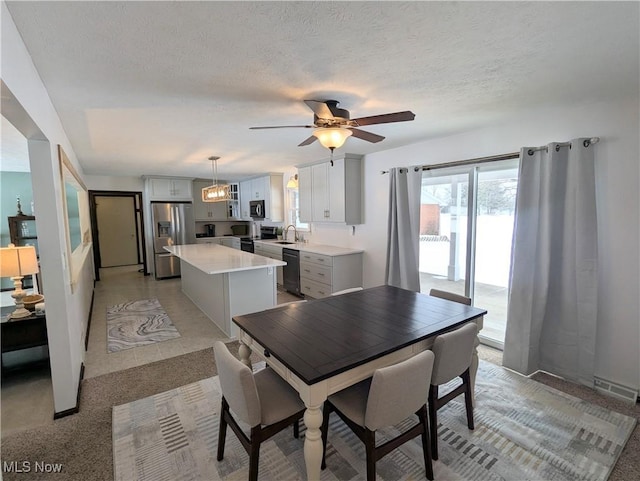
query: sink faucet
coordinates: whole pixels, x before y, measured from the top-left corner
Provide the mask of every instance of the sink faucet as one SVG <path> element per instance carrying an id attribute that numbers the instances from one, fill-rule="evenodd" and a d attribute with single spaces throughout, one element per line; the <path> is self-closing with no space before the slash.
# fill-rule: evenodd
<path id="1" fill-rule="evenodd" d="M 287 226 L 284 232 L 284 237 L 283 235 L 285 242 L 287 239 L 287 235 L 290 227 L 294 229 L 294 241 L 298 241 L 298 236 L 296 228 L 293 224 L 291 224 Z"/>

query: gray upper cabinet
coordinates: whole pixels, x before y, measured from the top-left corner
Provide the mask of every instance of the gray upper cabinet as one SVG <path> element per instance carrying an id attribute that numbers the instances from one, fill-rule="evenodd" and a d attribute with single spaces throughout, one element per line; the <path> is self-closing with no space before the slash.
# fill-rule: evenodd
<path id="1" fill-rule="evenodd" d="M 329 161 L 316 163 L 298 168 L 299 180 L 299 192 L 300 220 L 306 222 L 340 223 L 350 225 L 361 224 L 363 219 L 362 210 L 362 156 L 351 154 L 346 154 L 342 157 L 334 159 L 332 167 Z"/>
<path id="2" fill-rule="evenodd" d="M 145 180 L 148 197 L 150 201 L 192 201 L 192 179 L 155 177 L 147 177 Z"/>

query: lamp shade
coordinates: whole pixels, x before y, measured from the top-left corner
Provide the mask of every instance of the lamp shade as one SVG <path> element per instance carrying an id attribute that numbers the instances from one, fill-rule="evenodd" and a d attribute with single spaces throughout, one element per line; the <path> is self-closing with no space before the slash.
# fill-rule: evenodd
<path id="1" fill-rule="evenodd" d="M 39 270 L 35 247 L 33 246 L 16 246 L 10 243 L 9 246 L 4 248 L 0 248 L 0 277 L 19 277 L 31 274 L 36 274 Z"/>
<path id="2" fill-rule="evenodd" d="M 298 189 L 298 176 L 296 173 L 295 175 L 290 177 L 289 181 L 287 183 L 286 187 L 287 189 L 291 189 L 293 190 Z"/>
<path id="3" fill-rule="evenodd" d="M 333 150 L 342 146 L 348 137 L 352 135 L 351 130 L 338 127 L 330 127 L 326 128 L 318 128 L 314 130 L 313 134 L 320 142 L 326 148 Z"/>

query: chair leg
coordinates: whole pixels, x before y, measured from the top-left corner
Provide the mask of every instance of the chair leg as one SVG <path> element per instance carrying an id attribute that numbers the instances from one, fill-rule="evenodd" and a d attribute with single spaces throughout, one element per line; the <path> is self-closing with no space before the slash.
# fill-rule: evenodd
<path id="1" fill-rule="evenodd" d="M 228 404 L 225 398 L 222 396 L 222 404 L 220 413 L 219 430 L 218 442 L 217 459 L 219 461 L 223 460 L 224 454 L 227 425 L 225 415 L 228 410 Z"/>
<path id="2" fill-rule="evenodd" d="M 321 468 L 323 471 L 326 467 L 326 449 L 328 434 L 328 430 L 329 418 L 332 410 L 329 401 L 325 401 L 323 408 L 323 420 L 321 428 L 323 447 L 322 459 Z"/>
<path id="3" fill-rule="evenodd" d="M 364 437 L 365 448 L 366 454 L 366 459 L 367 481 L 376 481 L 376 467 L 375 444 L 375 432 L 365 428 Z"/>
<path id="4" fill-rule="evenodd" d="M 429 438 L 429 428 L 427 420 L 428 415 L 426 405 L 425 405 L 417 412 L 420 422 L 423 426 L 422 435 L 422 440 L 423 454 L 425 466 L 426 476 L 428 480 L 432 481 L 434 478 L 433 472 L 432 461 L 431 446 Z"/>
<path id="5" fill-rule="evenodd" d="M 464 394 L 466 410 L 468 427 L 470 430 L 474 430 L 473 406 L 471 386 L 470 375 L 469 368 L 461 376 L 461 377 L 465 386 L 465 392 Z"/>
<path id="6" fill-rule="evenodd" d="M 429 417 L 431 449 L 431 455 L 433 460 L 438 460 L 437 433 L 437 416 L 438 386 L 434 385 L 431 385 L 429 390 L 428 405 Z"/>
<path id="7" fill-rule="evenodd" d="M 261 439 L 261 426 L 252 427 L 251 432 L 250 461 L 249 472 L 249 481 L 257 481 L 258 477 L 259 458 Z"/>
<path id="8" fill-rule="evenodd" d="M 299 439 L 299 420 L 295 420 L 293 424 L 293 432 L 294 438 Z"/>

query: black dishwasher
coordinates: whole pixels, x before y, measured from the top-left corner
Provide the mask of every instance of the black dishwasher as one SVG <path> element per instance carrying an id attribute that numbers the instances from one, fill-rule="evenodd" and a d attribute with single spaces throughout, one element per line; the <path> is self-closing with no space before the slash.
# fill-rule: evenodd
<path id="1" fill-rule="evenodd" d="M 283 281 L 285 290 L 291 293 L 300 296 L 300 270 L 299 251 L 294 249 L 282 248 L 282 260 L 287 263 L 283 268 Z"/>

